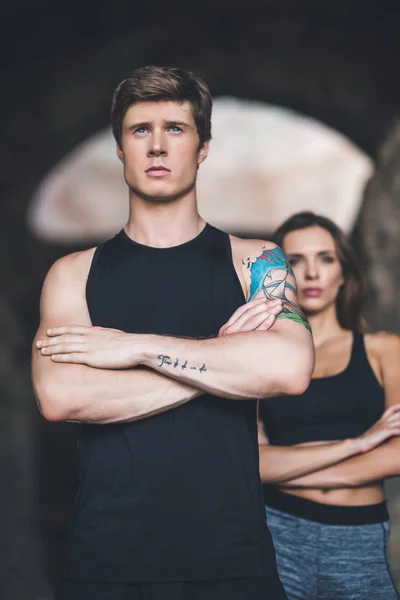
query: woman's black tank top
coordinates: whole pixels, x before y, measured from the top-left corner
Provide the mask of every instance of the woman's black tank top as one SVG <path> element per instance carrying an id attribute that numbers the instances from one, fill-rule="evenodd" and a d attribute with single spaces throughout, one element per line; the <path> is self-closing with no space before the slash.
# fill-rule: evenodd
<path id="1" fill-rule="evenodd" d="M 265 525 L 262 490 L 259 474 L 255 401 L 233 401 L 206 394 L 184 405 L 152 417 L 127 424 L 99 425 L 84 425 L 79 444 L 80 466 L 78 497 L 68 543 L 67 578 L 78 580 L 125 582 L 204 580 L 250 576 L 274 569 L 274 556 L 271 538 Z M 229 236 L 207 224 L 203 231 L 190 242 L 171 248 L 159 249 L 135 243 L 123 231 L 96 249 L 87 283 L 87 302 L 93 325 L 120 329 L 126 332 L 160 334 L 194 338 L 216 336 L 219 329 L 245 300 L 232 261 Z"/>
<path id="2" fill-rule="evenodd" d="M 301 396 L 287 396 L 260 400 L 259 415 L 270 444 L 283 446 L 307 442 L 340 440 L 358 436 L 374 424 L 382 415 L 385 404 L 384 391 L 377 380 L 371 367 L 366 353 L 363 335 L 353 331 L 353 342 L 350 360 L 345 370 L 339 374 L 323 378 L 312 379 L 307 390 Z"/>

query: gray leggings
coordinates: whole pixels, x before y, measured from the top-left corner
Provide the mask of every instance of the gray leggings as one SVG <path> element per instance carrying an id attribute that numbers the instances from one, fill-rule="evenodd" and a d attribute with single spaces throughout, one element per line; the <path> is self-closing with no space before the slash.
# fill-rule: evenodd
<path id="1" fill-rule="evenodd" d="M 329 518 L 329 509 L 347 509 L 348 507 L 328 507 L 328 523 L 322 523 L 278 510 L 274 501 L 275 507 L 266 506 L 267 523 L 272 535 L 275 547 L 278 571 L 289 600 L 396 600 L 400 598 L 391 576 L 388 559 L 389 521 L 363 524 L 332 524 Z M 360 509 L 373 507 L 349 507 Z M 311 509 L 309 501 L 305 501 Z"/>

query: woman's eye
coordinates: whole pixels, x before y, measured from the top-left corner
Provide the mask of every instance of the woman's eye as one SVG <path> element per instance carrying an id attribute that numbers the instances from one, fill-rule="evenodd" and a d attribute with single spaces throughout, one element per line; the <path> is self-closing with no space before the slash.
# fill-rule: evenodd
<path id="1" fill-rule="evenodd" d="M 297 263 L 298 265 L 299 259 L 297 258 L 288 258 L 288 261 L 289 263 L 292 267 L 296 265 Z"/>
<path id="2" fill-rule="evenodd" d="M 326 263 L 331 263 L 335 262 L 335 258 L 331 256 L 324 256 L 323 258 L 322 256 L 322 261 Z"/>

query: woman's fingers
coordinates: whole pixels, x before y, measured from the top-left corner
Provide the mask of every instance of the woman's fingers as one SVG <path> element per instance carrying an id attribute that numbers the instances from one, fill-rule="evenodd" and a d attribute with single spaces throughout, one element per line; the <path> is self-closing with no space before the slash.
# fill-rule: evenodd
<path id="1" fill-rule="evenodd" d="M 390 407 L 386 409 L 381 418 L 384 420 L 389 419 L 398 414 L 400 414 L 400 404 L 395 404 L 390 406 Z"/>

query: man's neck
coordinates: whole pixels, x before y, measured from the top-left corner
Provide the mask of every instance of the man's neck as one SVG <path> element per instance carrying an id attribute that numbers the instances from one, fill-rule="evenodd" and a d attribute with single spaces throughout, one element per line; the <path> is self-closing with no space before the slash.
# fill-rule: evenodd
<path id="1" fill-rule="evenodd" d="M 128 222 L 125 228 L 127 234 L 136 242 L 153 247 L 164 248 L 176 246 L 189 241 L 197 236 L 205 226 L 205 222 L 197 212 L 196 195 L 191 196 L 171 201 L 166 200 L 159 202 L 144 200 L 135 196 L 130 198 L 130 213 Z"/>

